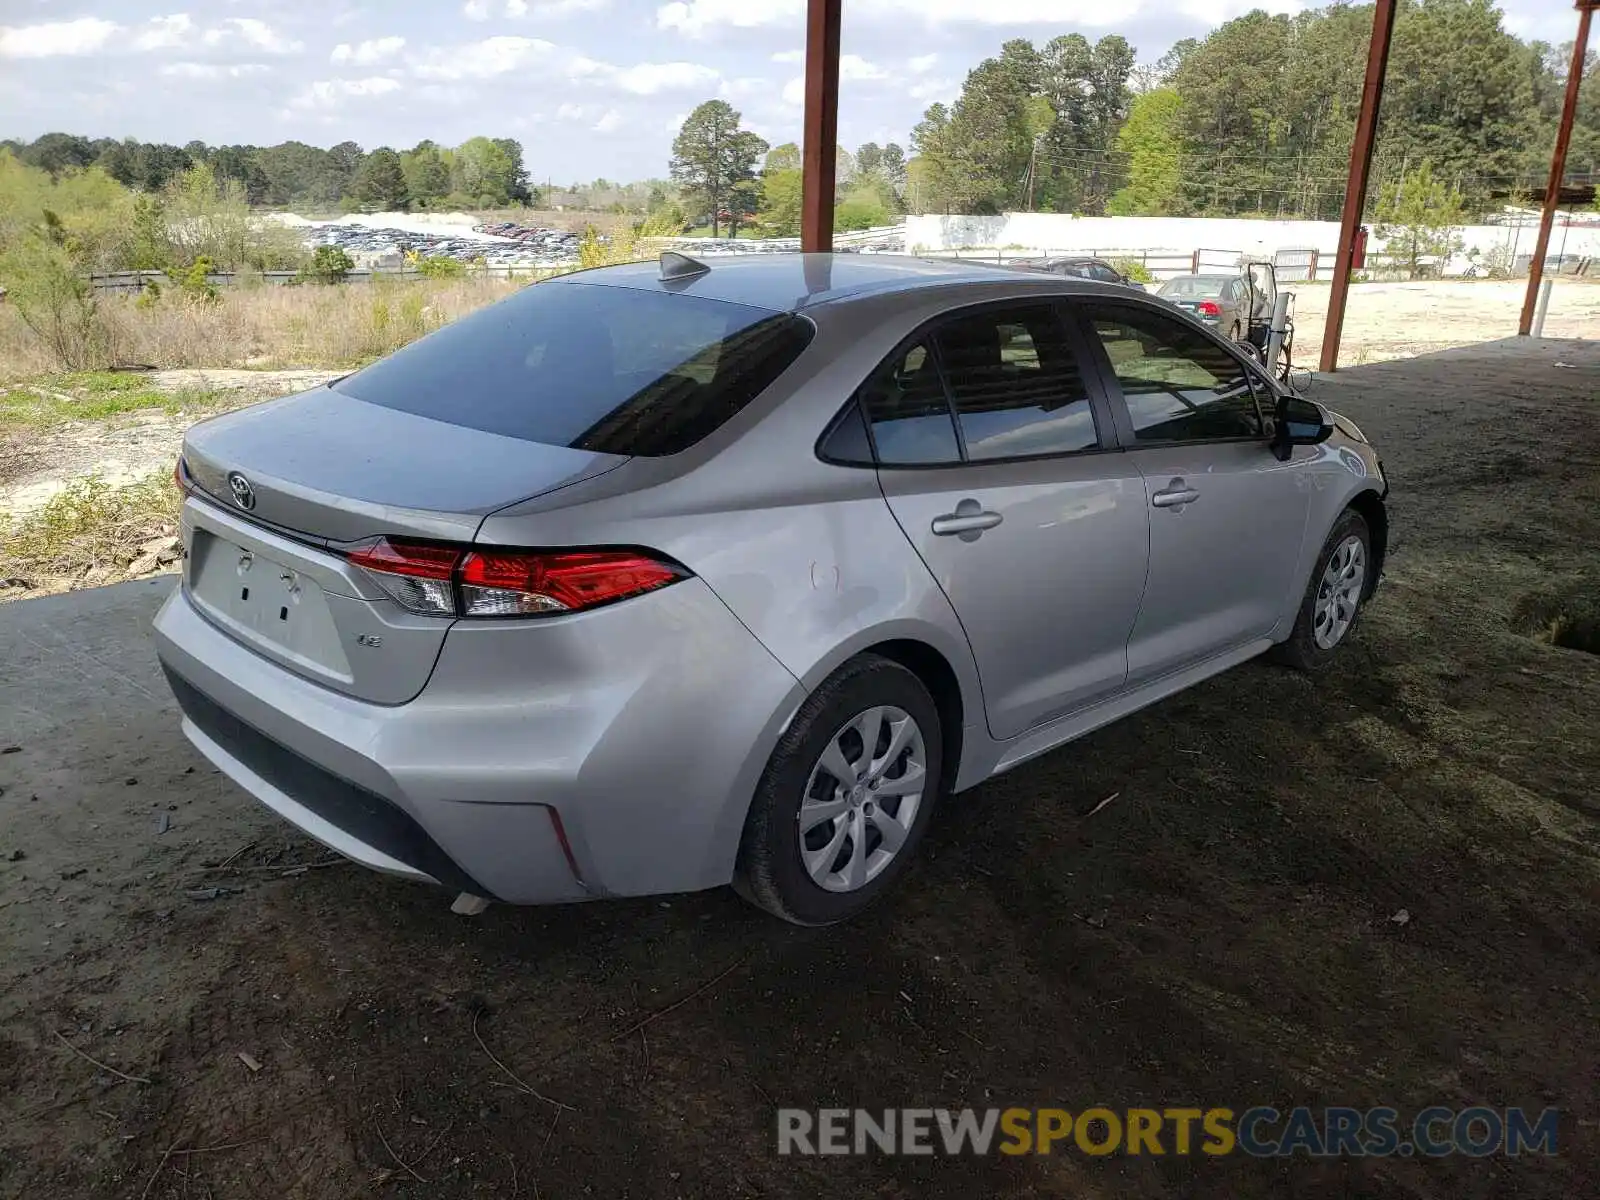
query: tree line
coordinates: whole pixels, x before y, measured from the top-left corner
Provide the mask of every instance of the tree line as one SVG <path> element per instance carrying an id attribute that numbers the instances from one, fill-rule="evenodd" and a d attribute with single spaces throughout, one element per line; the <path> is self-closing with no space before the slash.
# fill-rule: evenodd
<path id="1" fill-rule="evenodd" d="M 430 207 L 488 208 L 535 203 L 519 141 L 507 138 L 474 137 L 453 148 L 425 139 L 406 152 L 382 146 L 369 151 L 349 140 L 325 149 L 294 140 L 272 146 L 228 145 L 213 147 L 196 140 L 181 146 L 51 132 L 31 142 L 1 141 L 22 162 L 59 179 L 65 173 L 96 167 L 128 189 L 155 195 L 194 166 L 207 166 L 220 184 L 235 185 L 251 206 L 399 210 Z"/>
<path id="2" fill-rule="evenodd" d="M 907 203 L 917 212 L 1071 211 L 1085 214 L 1194 216 L 1256 214 L 1333 220 L 1340 211 L 1373 18 L 1373 5 L 1337 3 L 1291 16 L 1255 11 L 1223 24 L 1204 39 L 1181 41 L 1155 65 L 1138 68 L 1134 47 L 1117 35 L 1091 42 L 1075 33 L 1039 45 L 1012 39 L 970 72 L 955 103 L 931 105 L 913 132 Z M 1379 135 L 1374 195 L 1415 173 L 1423 163 L 1473 210 L 1543 190 L 1571 50 L 1513 36 L 1492 0 L 1402 0 L 1396 24 Z M 1600 156 L 1600 68 L 1592 54 L 1570 160 L 1574 173 L 1590 172 Z"/>
<path id="3" fill-rule="evenodd" d="M 800 233 L 802 194 L 801 150 L 795 142 L 774 147 L 741 125 L 742 115 L 721 99 L 698 105 L 686 119 L 673 143 L 670 174 L 679 191 L 675 201 L 690 222 L 703 220 L 712 236 L 737 236 L 741 226 L 750 226 L 766 237 L 794 237 Z M 868 142 L 852 153 L 838 147 L 835 172 L 835 230 L 844 231 L 887 225 L 906 211 L 907 160 L 903 148 L 892 142 L 882 146 Z"/>

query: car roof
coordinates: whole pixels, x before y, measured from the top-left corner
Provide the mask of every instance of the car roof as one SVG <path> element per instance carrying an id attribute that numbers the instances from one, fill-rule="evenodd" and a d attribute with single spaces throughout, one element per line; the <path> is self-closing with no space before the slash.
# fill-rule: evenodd
<path id="1" fill-rule="evenodd" d="M 779 311 L 797 311 L 887 292 L 931 289 L 968 282 L 1023 281 L 1048 291 L 1074 290 L 1071 279 L 998 269 L 997 265 L 976 260 L 936 259 L 884 254 L 757 253 L 744 255 L 708 256 L 701 262 L 709 269 L 697 275 L 663 281 L 657 261 L 588 270 L 555 277 L 546 283 L 588 284 L 676 292 Z"/>

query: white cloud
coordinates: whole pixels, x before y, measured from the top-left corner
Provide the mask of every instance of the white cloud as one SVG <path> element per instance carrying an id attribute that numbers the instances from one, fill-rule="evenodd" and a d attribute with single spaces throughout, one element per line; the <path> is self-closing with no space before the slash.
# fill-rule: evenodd
<path id="1" fill-rule="evenodd" d="M 180 13 L 151 18 L 142 31 L 135 35 L 132 44 L 136 51 L 148 51 L 178 47 L 187 43 L 194 28 L 194 22 L 187 13 Z"/>
<path id="2" fill-rule="evenodd" d="M 1102 0 L 1008 0 L 1007 4 L 987 0 L 852 0 L 855 16 L 904 22 L 908 17 L 930 26 L 963 25 L 1033 25 L 1102 27 L 1125 24 L 1135 16 L 1167 16 L 1174 7 L 1194 19 L 1213 26 L 1253 8 L 1292 13 L 1308 7 L 1314 0 L 1175 0 L 1124 0 L 1116 5 Z M 696 37 L 728 28 L 787 27 L 799 33 L 803 26 L 805 0 L 674 0 L 657 8 L 656 26 Z"/>
<path id="3" fill-rule="evenodd" d="M 805 12 L 805 0 L 675 0 L 657 9 L 657 27 L 665 29 L 674 29 L 691 36 L 699 36 L 707 31 L 725 28 L 753 28 L 790 23 L 798 32 Z"/>
<path id="4" fill-rule="evenodd" d="M 490 15 L 488 0 L 466 0 L 463 6 L 462 12 L 467 19 L 475 21 L 483 21 L 488 19 Z"/>
<path id="5" fill-rule="evenodd" d="M 805 58 L 805 52 L 802 48 L 778 52 L 771 55 L 771 61 L 778 63 L 792 63 L 797 64 L 803 62 Z"/>
<path id="6" fill-rule="evenodd" d="M 907 95 L 916 100 L 938 100 L 953 99 L 959 90 L 957 84 L 948 80 L 932 80 L 911 86 L 907 91 Z"/>
<path id="7" fill-rule="evenodd" d="M 211 81 L 243 78 L 267 73 L 271 69 L 265 64 L 248 63 L 227 65 L 182 61 L 160 65 L 158 72 L 163 77 Z"/>
<path id="8" fill-rule="evenodd" d="M 339 43 L 330 54 L 330 61 L 337 63 L 352 62 L 359 65 L 368 65 L 380 62 L 399 53 L 406 43 L 406 38 L 398 36 L 389 36 L 361 42 L 357 44 Z"/>
<path id="9" fill-rule="evenodd" d="M 558 108 L 556 114 L 557 119 L 564 121 L 573 121 L 581 119 L 585 115 L 586 109 L 582 106 L 569 103 L 563 103 Z"/>
<path id="10" fill-rule="evenodd" d="M 771 93 L 774 86 L 768 79 L 760 77 L 739 77 L 731 80 L 726 80 L 720 85 L 719 92 L 722 96 L 734 98 L 762 96 Z"/>
<path id="11" fill-rule="evenodd" d="M 910 59 L 907 64 L 910 71 L 919 74 L 925 73 L 935 67 L 939 60 L 939 55 L 935 53 L 917 56 Z"/>
<path id="12" fill-rule="evenodd" d="M 557 18 L 583 12 L 597 11 L 609 7 L 610 0 L 544 0 L 531 4 L 526 0 L 505 0 L 504 13 L 508 19 L 519 19 L 531 15 L 537 18 Z"/>
<path id="13" fill-rule="evenodd" d="M 547 0 L 530 7 L 533 15 L 543 18 L 556 18 L 580 13 L 604 10 L 609 7 L 610 0 Z"/>
<path id="14" fill-rule="evenodd" d="M 325 80 L 313 82 L 290 102 L 292 107 L 304 109 L 337 107 L 345 99 L 372 97 L 392 93 L 400 88 L 400 82 L 392 78 L 378 76 L 360 79 Z"/>
<path id="15" fill-rule="evenodd" d="M 628 68 L 614 69 L 611 78 L 621 90 L 640 95 L 651 95 L 668 90 L 709 87 L 721 78 L 717 71 L 704 65 L 685 62 L 663 63 L 644 63 Z"/>
<path id="16" fill-rule="evenodd" d="M 839 67 L 841 80 L 879 80 L 887 77 L 887 73 L 881 68 L 858 55 L 845 54 L 840 57 Z"/>
<path id="17" fill-rule="evenodd" d="M 606 133 L 614 131 L 620 127 L 622 122 L 621 114 L 614 108 L 605 112 L 592 127 L 595 132 Z"/>
<path id="18" fill-rule="evenodd" d="M 72 20 L 19 27 L 0 26 L 0 58 L 38 58 L 89 54 L 101 49 L 120 28 L 113 22 L 101 18 L 85 17 Z"/>
<path id="19" fill-rule="evenodd" d="M 203 37 L 205 44 L 215 46 L 237 38 L 258 50 L 273 54 L 289 54 L 303 50 L 303 44 L 280 34 L 264 21 L 252 18 L 229 18 L 222 27 L 207 30 Z"/>
<path id="20" fill-rule="evenodd" d="M 798 76 L 791 79 L 784 85 L 781 95 L 783 104 L 795 107 L 803 107 L 805 94 L 805 80 L 803 76 Z"/>
<path id="21" fill-rule="evenodd" d="M 556 49 L 554 44 L 545 40 L 518 36 L 497 36 L 432 53 L 414 66 L 415 73 L 424 78 L 446 80 L 489 78 L 515 71 L 547 55 Z"/>

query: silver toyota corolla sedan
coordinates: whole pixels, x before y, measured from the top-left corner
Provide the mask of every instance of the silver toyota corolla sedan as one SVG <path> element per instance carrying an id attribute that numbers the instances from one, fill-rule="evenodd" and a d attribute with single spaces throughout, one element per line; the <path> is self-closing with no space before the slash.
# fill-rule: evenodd
<path id="1" fill-rule="evenodd" d="M 256 798 L 326 845 L 368 867 L 448 886 L 461 910 L 735 886 L 750 900 L 791 921 L 818 926 L 853 916 L 897 882 L 941 802 L 1037 755 L 1268 650 L 1312 670 L 1337 653 L 1378 581 L 1388 534 L 1379 456 L 1353 424 L 1281 389 L 1227 343 L 1166 303 L 1090 281 L 886 256 L 768 255 L 695 262 L 668 254 L 661 263 L 592 270 L 533 285 L 331 385 L 207 421 L 189 430 L 178 471 L 188 554 L 183 579 L 156 619 L 158 651 L 194 745 Z"/>

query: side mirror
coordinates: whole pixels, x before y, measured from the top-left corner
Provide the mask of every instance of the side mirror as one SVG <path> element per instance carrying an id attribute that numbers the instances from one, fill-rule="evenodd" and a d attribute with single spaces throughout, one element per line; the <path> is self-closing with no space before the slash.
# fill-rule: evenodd
<path id="1" fill-rule="evenodd" d="M 1275 417 L 1275 429 L 1271 447 L 1279 461 L 1287 461 L 1295 445 L 1319 445 L 1333 435 L 1334 427 L 1326 411 L 1318 403 L 1293 395 L 1281 395 L 1277 401 Z"/>

